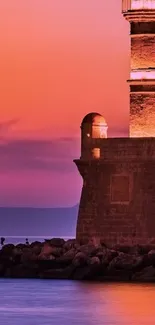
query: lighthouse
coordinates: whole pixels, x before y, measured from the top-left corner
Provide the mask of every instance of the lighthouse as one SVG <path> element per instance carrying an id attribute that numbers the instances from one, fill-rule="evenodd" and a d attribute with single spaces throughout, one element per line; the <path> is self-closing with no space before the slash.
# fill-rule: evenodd
<path id="1" fill-rule="evenodd" d="M 123 138 L 112 138 L 108 137 L 108 121 L 103 112 L 90 112 L 82 119 L 81 128 L 81 153 L 80 158 L 74 160 L 83 181 L 77 222 L 76 237 L 79 242 L 87 242 L 91 239 L 99 240 L 112 247 L 116 244 L 130 245 L 137 244 L 155 244 L 155 0 L 123 0 L 122 5 L 122 11 L 125 18 L 130 23 L 131 55 L 130 74 L 128 82 L 130 89 L 130 121 L 129 126 L 130 132 L 130 136 Z"/>
<path id="2" fill-rule="evenodd" d="M 128 82 L 130 87 L 130 123 L 129 127 L 130 133 L 130 137 L 155 137 L 155 0 L 122 0 L 122 11 L 125 18 L 130 24 L 131 51 L 130 74 Z"/>

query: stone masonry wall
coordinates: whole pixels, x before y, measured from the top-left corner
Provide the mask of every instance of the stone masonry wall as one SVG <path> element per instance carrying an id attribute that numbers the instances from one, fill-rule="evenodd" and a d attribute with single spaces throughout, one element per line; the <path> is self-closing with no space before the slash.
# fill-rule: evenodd
<path id="1" fill-rule="evenodd" d="M 113 150 L 113 159 L 111 159 L 111 154 L 104 159 L 84 161 L 80 159 L 75 161 L 84 180 L 79 211 L 77 227 L 77 240 L 88 240 L 93 236 L 99 238 L 107 244 L 114 244 L 118 243 L 131 244 L 145 244 L 150 242 L 155 239 L 155 139 L 123 139 L 113 139 L 103 140 L 102 145 L 102 154 L 108 150 L 110 154 Z M 145 154 L 143 156 L 140 154 L 143 150 Z M 123 150 L 123 155 L 120 154 Z"/>
<path id="2" fill-rule="evenodd" d="M 148 17 L 148 22 L 141 22 L 139 21 L 131 23 L 131 70 L 138 69 L 144 69 L 144 76 L 142 76 L 142 80 L 138 83 L 136 79 L 136 75 L 132 74 L 132 79 L 133 79 L 130 83 L 130 137 L 151 137 L 155 136 L 155 82 L 153 79 L 146 82 L 147 77 L 149 80 L 149 74 L 145 73 L 145 69 L 155 68 L 155 22 L 150 20 L 150 22 Z"/>
<path id="3" fill-rule="evenodd" d="M 155 37 L 153 36 L 140 36 L 136 37 L 132 37 L 131 40 L 131 69 L 137 69 L 148 68 L 150 67 L 155 68 Z"/>
<path id="4" fill-rule="evenodd" d="M 141 93 L 130 93 L 130 136 L 133 137 L 141 137 L 139 136 L 149 137 L 147 136 L 154 137 L 155 135 L 155 92 L 143 93 L 145 92 Z"/>

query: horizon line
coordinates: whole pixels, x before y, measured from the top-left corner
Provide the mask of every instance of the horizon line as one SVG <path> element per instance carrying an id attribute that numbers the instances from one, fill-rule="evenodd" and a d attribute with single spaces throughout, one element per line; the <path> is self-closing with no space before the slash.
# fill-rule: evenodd
<path id="1" fill-rule="evenodd" d="M 9 209 L 7 208 L 12 209 L 68 209 L 73 208 L 79 205 L 79 203 L 76 204 L 71 206 L 60 206 L 46 207 L 42 207 L 26 206 L 0 206 L 0 209 Z"/>

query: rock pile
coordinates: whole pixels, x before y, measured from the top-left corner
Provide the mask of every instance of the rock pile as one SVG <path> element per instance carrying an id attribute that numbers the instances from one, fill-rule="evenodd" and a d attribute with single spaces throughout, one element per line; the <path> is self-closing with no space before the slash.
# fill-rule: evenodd
<path id="1" fill-rule="evenodd" d="M 73 240 L 64 241 L 62 238 L 53 238 L 42 243 L 37 241 L 32 243 L 29 245 L 22 244 L 14 245 L 12 244 L 4 245 L 0 251 L 0 277 L 23 278 L 59 279 L 92 280 L 107 281 L 148 281 L 155 282 L 155 246 L 135 246 L 131 247 L 123 246 L 118 246 L 108 248 L 103 244 L 98 244 L 98 245 L 91 243 L 82 245 Z"/>

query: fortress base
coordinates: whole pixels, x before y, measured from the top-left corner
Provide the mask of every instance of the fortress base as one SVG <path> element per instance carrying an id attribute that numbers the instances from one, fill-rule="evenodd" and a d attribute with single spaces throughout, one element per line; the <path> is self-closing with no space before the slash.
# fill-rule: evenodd
<path id="1" fill-rule="evenodd" d="M 101 154 L 99 159 L 82 159 L 74 160 L 80 173 L 83 178 L 83 185 L 79 210 L 77 229 L 77 241 L 89 240 L 94 237 L 109 245 L 118 244 L 116 243 L 129 245 L 136 244 L 146 244 L 155 241 L 155 138 L 122 138 L 116 139 L 110 138 L 108 139 L 100 139 Z"/>

